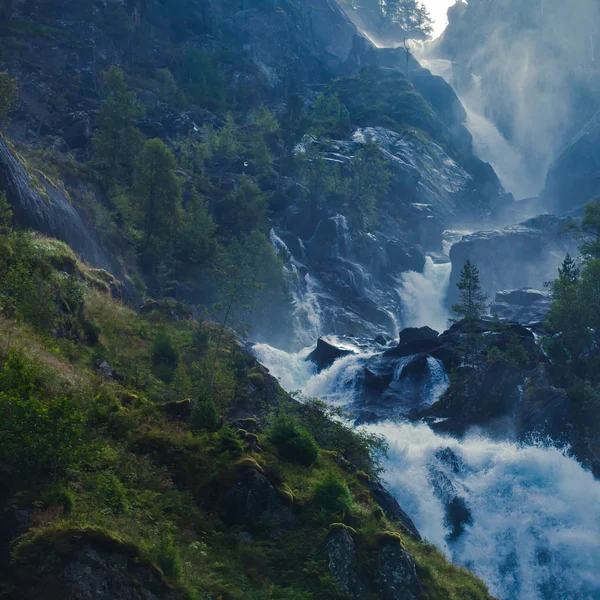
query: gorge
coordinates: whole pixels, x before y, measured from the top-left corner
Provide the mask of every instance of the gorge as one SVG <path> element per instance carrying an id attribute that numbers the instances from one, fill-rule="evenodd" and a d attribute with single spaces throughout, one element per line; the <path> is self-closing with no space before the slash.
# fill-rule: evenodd
<path id="1" fill-rule="evenodd" d="M 405 41 L 364 26 L 364 5 L 330 0 L 129 0 L 109 2 L 14 0 L 0 3 L 0 105 L 14 108 L 0 138 L 0 403 L 5 416 L 0 445 L 6 482 L 0 485 L 0 597 L 19 599 L 244 599 L 525 600 L 594 600 L 600 596 L 600 420 L 595 264 L 596 208 L 600 78 L 595 59 L 600 13 L 592 1 L 457 0 L 448 10 L 448 28 L 433 41 Z M 467 260 L 479 269 L 478 289 L 487 296 L 485 314 L 460 321 L 454 312 Z M 566 273 L 566 255 L 577 258 L 567 283 L 588 284 L 587 297 L 550 283 Z M 568 318 L 558 319 L 560 299 L 566 298 Z M 471 334 L 476 337 L 475 358 L 466 356 Z M 340 492 L 332 509 L 327 503 L 331 488 Z"/>

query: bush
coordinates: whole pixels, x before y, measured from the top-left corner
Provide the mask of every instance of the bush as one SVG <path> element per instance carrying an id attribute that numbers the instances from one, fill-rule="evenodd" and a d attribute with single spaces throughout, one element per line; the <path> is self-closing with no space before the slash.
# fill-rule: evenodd
<path id="1" fill-rule="evenodd" d="M 343 513 L 350 509 L 352 502 L 351 492 L 346 484 L 336 472 L 331 471 L 326 474 L 324 478 L 315 485 L 313 489 L 313 502 L 318 506 L 332 513 Z"/>
<path id="2" fill-rule="evenodd" d="M 219 448 L 222 453 L 228 453 L 232 456 L 238 456 L 244 452 L 244 444 L 234 430 L 230 427 L 223 427 L 218 433 Z"/>
<path id="3" fill-rule="evenodd" d="M 201 394 L 198 401 L 193 408 L 190 417 L 190 423 L 193 429 L 200 430 L 205 430 L 213 432 L 218 430 L 221 423 L 221 419 L 219 413 L 215 404 L 211 397 L 206 394 L 202 393 Z"/>
<path id="4" fill-rule="evenodd" d="M 163 537 L 156 547 L 156 559 L 159 567 L 165 576 L 178 579 L 183 575 L 183 566 L 179 550 L 174 544 L 172 540 L 166 537 Z"/>
<path id="5" fill-rule="evenodd" d="M 274 422 L 269 433 L 269 439 L 278 449 L 280 455 L 285 459 L 294 463 L 306 466 L 310 466 L 317 458 L 319 454 L 319 447 L 311 433 L 306 429 L 300 426 L 293 420 L 284 416 L 280 416 Z"/>
<path id="6" fill-rule="evenodd" d="M 202 324 L 198 324 L 194 329 L 192 335 L 192 345 L 198 352 L 203 353 L 207 351 L 210 338 L 210 332 L 209 328 Z"/>
<path id="7" fill-rule="evenodd" d="M 152 362 L 156 376 L 168 383 L 172 382 L 174 374 L 179 362 L 179 352 L 165 328 L 161 328 L 157 334 L 152 345 L 151 350 Z"/>

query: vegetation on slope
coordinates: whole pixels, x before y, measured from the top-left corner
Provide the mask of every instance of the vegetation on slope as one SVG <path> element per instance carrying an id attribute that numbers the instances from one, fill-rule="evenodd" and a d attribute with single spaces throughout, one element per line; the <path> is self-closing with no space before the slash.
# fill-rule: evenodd
<path id="1" fill-rule="evenodd" d="M 65 571 L 82 544 L 128 557 L 130 581 L 145 574 L 169 598 L 346 598 L 329 572 L 325 537 L 331 523 L 341 522 L 352 528 L 365 565 L 373 565 L 377 536 L 394 534 L 414 554 L 424 590 L 421 598 L 489 598 L 483 585 L 468 573 L 448 564 L 436 550 L 411 538 L 399 523 L 387 519 L 368 491 L 367 482 L 377 474 L 381 440 L 345 428 L 319 403 L 300 404 L 288 397 L 231 335 L 215 324 L 194 322 L 184 306 L 172 301 L 148 302 L 139 315 L 110 297 L 119 283 L 82 263 L 63 243 L 6 227 L 0 237 L 3 260 L 0 266 L 0 462 L 3 473 L 1 495 L 4 519 L 16 512 L 23 516 L 14 539 L 2 539 L 1 577 L 7 597 L 52 598 L 64 591 Z M 272 505 L 257 509 L 243 493 L 245 480 L 254 477 L 264 480 Z"/>

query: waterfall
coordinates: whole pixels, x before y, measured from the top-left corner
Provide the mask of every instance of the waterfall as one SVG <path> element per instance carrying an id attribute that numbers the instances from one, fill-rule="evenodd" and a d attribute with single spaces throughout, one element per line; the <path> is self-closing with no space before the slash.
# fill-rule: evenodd
<path id="1" fill-rule="evenodd" d="M 494 442 L 482 437 L 473 437 L 461 441 L 434 433 L 425 424 L 387 424 L 368 428 L 386 437 L 390 447 L 385 467 L 387 483 L 424 537 L 434 543 L 456 562 L 474 570 L 488 585 L 492 594 L 503 600 L 591 600 L 600 598 L 600 550 L 597 539 L 600 522 L 600 483 L 575 461 L 556 448 L 540 446 L 522 446 L 506 442 Z M 443 455 L 452 455 L 451 475 L 471 514 L 471 522 L 457 541 L 449 542 L 444 503 L 432 479 L 434 469 L 444 468 Z"/>
<path id="2" fill-rule="evenodd" d="M 401 275 L 397 291 L 400 298 L 404 317 L 403 326 L 408 327 L 416 327 L 429 326 L 440 332 L 444 331 L 447 327 L 449 316 L 446 306 L 446 298 L 452 267 L 450 262 L 435 263 L 432 257 L 427 256 L 423 273 L 409 271 Z"/>
<path id="3" fill-rule="evenodd" d="M 308 272 L 302 275 L 285 242 L 271 229 L 269 237 L 271 243 L 279 257 L 284 261 L 284 271 L 287 283 L 292 295 L 294 303 L 294 335 L 297 346 L 304 347 L 314 343 L 322 333 L 321 318 L 321 311 L 318 300 L 319 284 Z M 299 240 L 301 249 L 305 252 L 304 244 Z"/>
<path id="4" fill-rule="evenodd" d="M 470 88 L 466 91 L 454 88 L 467 114 L 466 126 L 472 135 L 475 154 L 483 160 L 491 164 L 506 190 L 512 193 L 519 199 L 529 198 L 537 195 L 543 185 L 543 181 L 535 181 L 528 169 L 525 162 L 518 149 L 511 145 L 494 124 L 484 116 L 484 104 L 482 98 L 480 79 L 473 77 Z M 451 61 L 440 59 L 426 59 L 421 58 L 420 63 L 434 74 L 440 76 L 454 87 L 453 68 Z"/>

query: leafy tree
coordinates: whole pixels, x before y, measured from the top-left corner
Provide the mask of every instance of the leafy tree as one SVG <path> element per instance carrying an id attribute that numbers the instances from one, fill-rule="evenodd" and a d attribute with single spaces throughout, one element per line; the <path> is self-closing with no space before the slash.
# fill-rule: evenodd
<path id="1" fill-rule="evenodd" d="M 222 155 L 231 159 L 236 157 L 240 149 L 239 142 L 237 138 L 238 133 L 236 125 L 232 115 L 228 114 L 225 123 L 222 128 L 217 131 L 209 131 L 209 136 L 211 144 L 211 149 L 213 153 Z"/>
<path id="2" fill-rule="evenodd" d="M 269 433 L 269 440 L 277 447 L 280 454 L 285 460 L 308 467 L 316 460 L 319 454 L 319 448 L 312 434 L 306 429 L 302 427 L 294 420 L 284 415 L 281 415 L 276 418 L 271 427 Z"/>
<path id="3" fill-rule="evenodd" d="M 212 432 L 217 431 L 221 425 L 221 418 L 215 403 L 208 392 L 202 391 L 199 396 L 197 403 L 193 407 L 190 418 L 191 425 L 194 429 L 205 430 Z"/>
<path id="4" fill-rule="evenodd" d="M 196 45 L 189 44 L 184 47 L 179 72 L 179 77 L 187 96 L 192 102 L 207 106 L 213 109 L 223 108 L 226 102 L 226 85 L 225 78 L 218 64 L 210 54 L 199 49 Z"/>
<path id="5" fill-rule="evenodd" d="M 329 471 L 320 481 L 316 483 L 313 489 L 313 503 L 329 512 L 336 514 L 344 513 L 350 509 L 352 505 L 352 495 L 345 481 L 334 471 Z"/>
<path id="6" fill-rule="evenodd" d="M 9 76 L 7 72 L 0 72 L 0 125 L 6 120 L 18 96 L 18 80 Z"/>
<path id="7" fill-rule="evenodd" d="M 334 193 L 342 197 L 346 195 L 346 181 L 342 179 L 339 165 L 325 160 L 320 152 L 310 142 L 306 142 L 303 152 L 299 152 L 296 158 L 299 170 L 302 176 L 303 182 L 308 191 L 308 197 L 311 209 L 317 206 L 326 198 Z"/>
<path id="8" fill-rule="evenodd" d="M 479 322 L 486 312 L 487 304 L 487 296 L 481 289 L 479 272 L 475 265 L 469 260 L 467 260 L 462 270 L 460 280 L 457 284 L 460 294 L 460 302 L 452 306 L 453 311 L 464 324 L 466 334 L 465 355 L 464 360 L 465 364 L 473 366 L 477 364 L 479 349 L 479 334 L 478 330 Z"/>
<path id="9" fill-rule="evenodd" d="M 215 237 L 217 225 L 208 210 L 206 203 L 194 188 L 190 194 L 183 212 L 183 217 L 178 232 L 178 256 L 181 260 L 198 265 L 207 263 L 215 254 L 217 243 Z"/>
<path id="10" fill-rule="evenodd" d="M 180 108 L 186 107 L 186 100 L 185 96 L 180 90 L 176 80 L 171 71 L 167 68 L 157 69 L 156 76 L 156 81 L 158 85 L 158 93 L 161 100 L 170 105 Z"/>
<path id="11" fill-rule="evenodd" d="M 143 235 L 142 248 L 144 253 L 156 253 L 173 243 L 172 238 L 177 221 L 181 203 L 181 185 L 175 172 L 176 162 L 172 153 L 160 139 L 153 139 L 146 142 L 137 162 L 132 191 L 132 195 L 135 205 Z"/>
<path id="12" fill-rule="evenodd" d="M 143 136 L 135 123 L 143 115 L 143 106 L 136 101 L 135 94 L 129 90 L 122 71 L 117 66 L 113 66 L 102 74 L 102 91 L 103 101 L 98 116 L 98 129 L 93 138 L 96 153 L 95 160 L 96 164 L 104 174 L 105 181 L 109 184 L 119 184 L 127 181 L 133 169 L 136 155 L 142 146 Z"/>
<path id="13" fill-rule="evenodd" d="M 265 231 L 267 226 L 268 212 L 268 201 L 266 196 L 252 180 L 244 176 L 236 189 L 219 201 L 216 207 L 216 220 L 223 231 L 233 238 L 238 239 L 247 235 L 255 229 Z"/>

